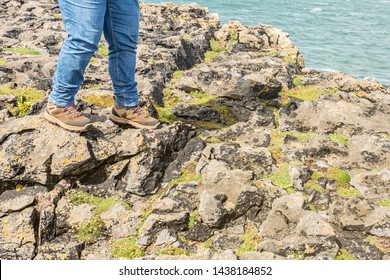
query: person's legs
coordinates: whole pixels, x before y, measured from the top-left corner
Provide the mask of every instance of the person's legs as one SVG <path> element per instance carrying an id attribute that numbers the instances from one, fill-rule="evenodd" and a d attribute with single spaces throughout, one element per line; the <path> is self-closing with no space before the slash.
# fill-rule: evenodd
<path id="1" fill-rule="evenodd" d="M 70 106 L 74 105 L 74 98 L 83 80 L 85 70 L 90 60 L 98 48 L 98 44 L 102 34 L 107 0 L 58 0 L 60 7 L 65 28 L 67 32 L 67 36 L 62 48 L 58 59 L 56 72 L 54 76 L 52 92 L 49 97 L 49 102 L 58 106 Z"/>
<path id="2" fill-rule="evenodd" d="M 115 99 L 117 104 L 126 107 L 133 107 L 138 106 L 138 96 L 137 83 L 135 79 L 136 59 L 136 53 L 139 29 L 139 23 L 140 13 L 138 0 L 107 0 L 106 14 L 104 20 L 104 36 L 109 44 L 109 72 L 113 83 Z"/>

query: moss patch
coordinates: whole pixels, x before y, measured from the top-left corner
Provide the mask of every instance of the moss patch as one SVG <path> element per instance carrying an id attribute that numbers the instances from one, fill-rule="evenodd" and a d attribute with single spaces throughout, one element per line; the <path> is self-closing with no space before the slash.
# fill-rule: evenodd
<path id="1" fill-rule="evenodd" d="M 335 260 L 356 260 L 356 259 L 353 255 L 348 252 L 347 251 L 345 248 L 340 248 L 340 249 L 336 257 L 335 256 Z"/>
<path id="2" fill-rule="evenodd" d="M 104 212 L 110 209 L 113 205 L 118 204 L 123 205 L 126 209 L 130 210 L 130 207 L 124 202 L 119 200 L 116 196 L 105 198 L 96 197 L 92 195 L 82 191 L 78 191 L 69 197 L 70 200 L 73 204 L 78 205 L 86 203 L 96 206 L 92 211 L 92 217 L 90 220 L 83 223 L 78 227 L 78 231 L 77 235 L 80 240 L 84 240 L 88 244 L 92 244 L 100 234 L 104 231 L 105 227 L 103 222 L 99 215 Z"/>
<path id="3" fill-rule="evenodd" d="M 30 110 L 31 105 L 41 100 L 45 95 L 44 91 L 39 90 L 34 88 L 17 88 L 19 87 L 14 88 L 11 82 L 0 87 L 0 94 L 11 94 L 17 96 L 18 100 L 16 106 L 11 106 L 7 107 L 14 116 L 22 117 L 26 115 Z"/>
<path id="4" fill-rule="evenodd" d="M 286 135 L 290 135 L 300 140 L 301 141 L 306 141 L 310 139 L 312 137 L 318 135 L 314 133 L 303 133 L 295 131 L 281 132 L 280 133 L 278 129 L 273 129 L 270 134 L 271 138 L 269 149 L 270 150 L 273 157 L 277 162 L 281 162 L 282 158 L 282 148 L 284 141 L 285 140 L 283 140 Z M 276 119 L 277 118 L 278 114 L 275 118 Z M 278 118 L 277 120 L 279 122 Z"/>
<path id="5" fill-rule="evenodd" d="M 0 67 L 2 67 L 6 65 L 6 58 L 0 58 Z"/>
<path id="6" fill-rule="evenodd" d="M 33 49 L 25 48 L 22 47 L 18 48 L 0 48 L 0 51 L 7 52 L 9 52 L 21 54 L 36 55 L 40 55 L 40 52 L 37 51 Z"/>
<path id="7" fill-rule="evenodd" d="M 164 248 L 159 251 L 159 254 L 171 255 L 175 256 L 182 255 L 190 256 L 192 254 L 188 251 L 180 248 Z"/>
<path id="8" fill-rule="evenodd" d="M 179 80 L 183 77 L 184 73 L 184 71 L 182 70 L 179 70 L 175 71 L 172 75 L 172 80 L 175 82 Z"/>
<path id="9" fill-rule="evenodd" d="M 99 44 L 98 49 L 98 53 L 103 56 L 106 57 L 108 56 L 108 49 Z"/>
<path id="10" fill-rule="evenodd" d="M 181 176 L 170 181 L 169 184 L 172 185 L 176 184 L 185 183 L 193 181 L 200 183 L 202 182 L 202 178 L 200 174 L 196 174 L 195 170 L 195 166 L 194 164 L 190 164 L 187 168 L 182 169 L 181 174 Z"/>
<path id="11" fill-rule="evenodd" d="M 197 99 L 191 100 L 190 104 L 197 105 L 204 105 L 208 104 L 211 100 L 214 100 L 218 98 L 218 96 L 217 95 L 209 94 L 199 90 L 194 90 L 190 92 L 188 94 Z"/>
<path id="12" fill-rule="evenodd" d="M 95 240 L 98 235 L 105 229 L 105 227 L 104 223 L 100 217 L 96 216 L 95 215 L 92 219 L 86 222 L 82 223 L 79 227 L 78 232 L 78 236 L 79 240 L 83 240 L 88 244 L 92 244 Z"/>
<path id="13" fill-rule="evenodd" d="M 84 96 L 83 99 L 88 102 L 94 104 L 98 106 L 105 107 L 110 107 L 114 105 L 115 103 L 114 99 L 112 96 L 106 95 L 98 95 L 90 94 Z"/>
<path id="14" fill-rule="evenodd" d="M 301 81 L 302 75 L 298 75 L 296 76 L 295 76 L 293 80 L 293 84 L 296 86 L 300 86 L 299 87 L 303 86 L 302 82 Z"/>
<path id="15" fill-rule="evenodd" d="M 319 90 L 319 86 L 315 85 L 311 85 L 313 86 L 300 86 L 289 89 L 284 88 L 279 94 L 282 100 L 282 104 L 285 106 L 286 105 L 290 102 L 290 97 L 296 98 L 305 101 L 311 101 L 319 98 L 327 92 Z"/>
<path id="16" fill-rule="evenodd" d="M 273 185 L 280 186 L 284 188 L 288 193 L 294 193 L 295 191 L 292 184 L 291 185 L 291 180 L 289 175 L 288 164 L 281 164 L 279 167 L 279 171 L 275 172 L 276 173 L 267 174 L 263 175 L 263 178 L 267 178 L 270 179 Z"/>
<path id="17" fill-rule="evenodd" d="M 255 231 L 249 231 L 245 233 L 240 237 L 240 241 L 243 243 L 241 245 L 236 252 L 237 257 L 238 256 L 242 256 L 243 252 L 257 251 L 258 244 L 260 243 L 262 239 L 260 235 Z"/>
<path id="18" fill-rule="evenodd" d="M 188 228 L 191 229 L 193 228 L 197 219 L 199 215 L 199 211 L 198 206 L 190 215 L 188 224 Z"/>
<path id="19" fill-rule="evenodd" d="M 153 105 L 157 111 L 158 117 L 159 120 L 163 122 L 172 123 L 177 119 L 176 115 L 175 115 L 167 108 L 159 106 L 155 104 L 153 104 Z"/>
<path id="20" fill-rule="evenodd" d="M 83 204 L 85 203 L 90 204 L 95 206 L 95 209 L 93 211 L 93 215 L 98 215 L 110 209 L 113 205 L 118 204 L 119 204 L 123 205 L 126 209 L 130 210 L 131 209 L 129 205 L 124 202 L 120 200 L 119 200 L 117 196 L 114 196 L 106 198 L 97 197 L 82 191 L 79 191 L 69 197 L 70 200 L 73 204 L 78 205 Z"/>
<path id="21" fill-rule="evenodd" d="M 183 40 L 188 40 L 186 41 L 190 40 L 193 40 L 193 37 L 189 34 L 184 34 L 182 37 Z"/>
<path id="22" fill-rule="evenodd" d="M 347 145 L 349 144 L 350 138 L 349 138 L 345 136 L 340 134 L 336 134 L 337 133 L 333 134 L 330 134 L 328 135 L 331 140 L 332 141 L 337 143 L 341 143 Z"/>
<path id="23" fill-rule="evenodd" d="M 209 51 L 205 53 L 205 62 L 206 64 L 210 64 L 214 58 L 218 57 L 219 56 L 219 52 L 213 51 Z"/>
<path id="24" fill-rule="evenodd" d="M 214 122 L 210 121 L 190 121 L 186 122 L 196 127 L 206 129 L 221 129 L 225 127 L 225 126 L 219 123 Z"/>
<path id="25" fill-rule="evenodd" d="M 220 42 L 215 40 L 212 40 L 210 41 L 211 49 L 214 53 L 215 52 L 219 53 L 220 52 L 227 51 L 227 48 L 223 46 L 222 46 Z"/>
<path id="26" fill-rule="evenodd" d="M 142 249 L 142 248 L 137 245 L 136 241 L 136 237 L 132 236 L 134 237 L 130 237 L 118 240 L 113 243 L 111 247 L 111 256 L 114 258 L 123 258 L 132 259 L 142 257 L 146 254 L 145 253 Z"/>
<path id="27" fill-rule="evenodd" d="M 386 199 L 388 200 L 383 200 L 378 203 L 378 206 L 386 207 L 390 207 L 390 199 Z"/>

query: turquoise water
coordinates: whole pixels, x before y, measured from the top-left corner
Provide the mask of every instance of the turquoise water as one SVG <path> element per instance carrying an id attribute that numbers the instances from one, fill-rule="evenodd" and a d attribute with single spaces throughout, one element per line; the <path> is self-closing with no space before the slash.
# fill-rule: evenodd
<path id="1" fill-rule="evenodd" d="M 308 67 L 322 71 L 340 71 L 354 76 L 360 79 L 373 79 L 390 86 L 390 0 L 294 0 L 246 0 L 241 2 L 228 0 L 170 0 L 174 3 L 197 3 L 202 6 L 208 7 L 210 12 L 218 13 L 222 23 L 232 20 L 242 21 L 246 25 L 257 25 L 261 23 L 275 26 L 290 34 L 290 37 L 302 54 Z M 149 0 L 148 3 L 161 3 L 166 1 L 157 1 Z"/>

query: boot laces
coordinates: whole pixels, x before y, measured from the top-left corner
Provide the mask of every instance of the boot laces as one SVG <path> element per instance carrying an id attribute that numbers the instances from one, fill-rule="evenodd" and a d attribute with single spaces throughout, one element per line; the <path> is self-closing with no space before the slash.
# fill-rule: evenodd
<path id="1" fill-rule="evenodd" d="M 146 118 L 147 117 L 149 116 L 144 112 L 140 106 L 137 106 L 133 111 L 134 113 L 138 115 Z"/>
<path id="2" fill-rule="evenodd" d="M 65 112 L 72 117 L 75 118 L 82 116 L 82 113 L 77 110 L 76 106 L 68 106 L 64 108 Z"/>

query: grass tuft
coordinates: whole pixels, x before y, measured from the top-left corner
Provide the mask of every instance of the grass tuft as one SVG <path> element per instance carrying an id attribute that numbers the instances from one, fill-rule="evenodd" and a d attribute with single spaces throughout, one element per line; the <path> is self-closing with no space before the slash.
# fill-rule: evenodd
<path id="1" fill-rule="evenodd" d="M 6 52 L 10 52 L 20 54 L 38 55 L 41 53 L 33 49 L 25 48 L 21 47 L 19 48 L 0 48 L 0 51 Z"/>

